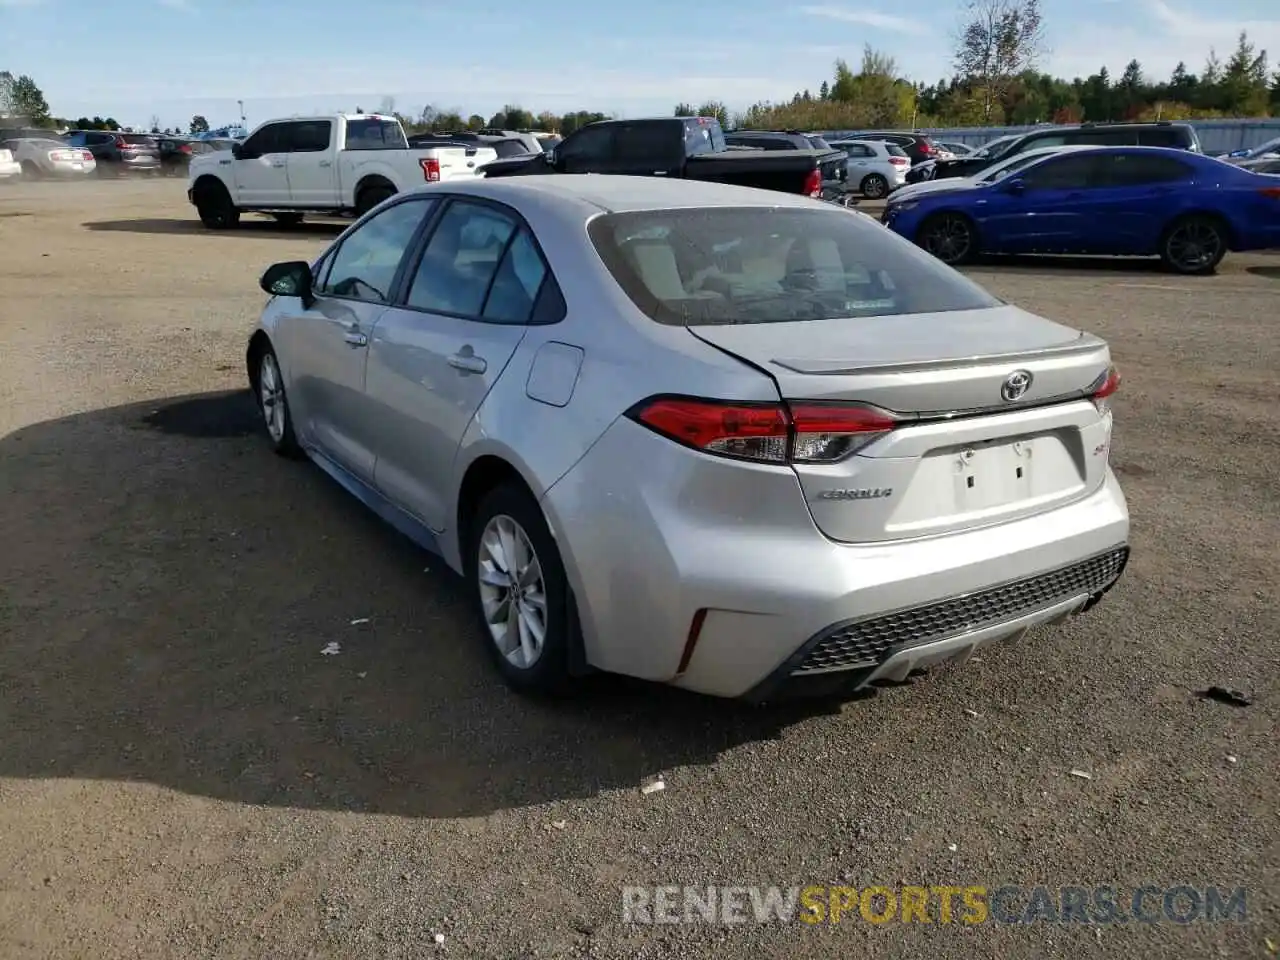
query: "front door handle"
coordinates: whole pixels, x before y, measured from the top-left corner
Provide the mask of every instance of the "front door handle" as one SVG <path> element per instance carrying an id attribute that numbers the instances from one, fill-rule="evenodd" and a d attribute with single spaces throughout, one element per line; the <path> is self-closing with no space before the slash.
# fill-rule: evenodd
<path id="1" fill-rule="evenodd" d="M 348 330 L 344 335 L 344 341 L 349 345 L 353 347 L 363 347 L 368 345 L 368 338 L 366 334 L 357 330 Z"/>
<path id="2" fill-rule="evenodd" d="M 283 162 L 273 162 L 272 165 L 273 168 L 284 168 L 286 164 Z"/>
<path id="3" fill-rule="evenodd" d="M 481 374 L 485 373 L 487 369 L 487 362 L 482 358 L 470 353 L 458 353 L 448 357 L 447 361 L 450 366 L 463 372 Z"/>
<path id="4" fill-rule="evenodd" d="M 331 161 L 325 160 L 319 162 L 319 167 L 324 168 L 328 168 L 332 166 Z"/>

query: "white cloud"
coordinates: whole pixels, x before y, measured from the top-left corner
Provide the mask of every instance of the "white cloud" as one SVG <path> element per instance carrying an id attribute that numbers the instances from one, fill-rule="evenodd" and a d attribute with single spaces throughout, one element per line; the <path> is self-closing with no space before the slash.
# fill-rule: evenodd
<path id="1" fill-rule="evenodd" d="M 893 32 L 913 34 L 927 33 L 928 30 L 919 19 L 900 17 L 871 10 L 851 9 L 840 7 L 824 6 L 802 6 L 800 12 L 809 16 L 865 26 Z"/>

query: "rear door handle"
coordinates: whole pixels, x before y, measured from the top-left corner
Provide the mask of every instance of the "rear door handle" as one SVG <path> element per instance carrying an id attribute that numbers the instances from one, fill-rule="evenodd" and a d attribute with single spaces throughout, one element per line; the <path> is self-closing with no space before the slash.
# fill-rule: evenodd
<path id="1" fill-rule="evenodd" d="M 274 162 L 273 160 L 272 164 L 273 168 L 284 168 L 286 164 L 283 162 Z"/>
<path id="2" fill-rule="evenodd" d="M 447 361 L 450 366 L 463 372 L 481 374 L 485 373 L 487 369 L 487 363 L 483 358 L 467 353 L 460 353 L 448 356 Z"/>
<path id="3" fill-rule="evenodd" d="M 349 345 L 353 347 L 360 347 L 367 346 L 368 342 L 368 338 L 366 334 L 355 329 L 349 329 L 344 334 L 344 341 Z"/>

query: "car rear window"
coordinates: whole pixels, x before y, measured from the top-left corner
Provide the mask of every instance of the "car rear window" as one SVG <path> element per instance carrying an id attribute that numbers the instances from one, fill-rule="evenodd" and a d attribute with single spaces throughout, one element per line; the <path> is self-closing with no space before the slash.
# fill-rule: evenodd
<path id="1" fill-rule="evenodd" d="M 832 149 L 828 143 L 823 137 L 817 136 L 807 136 L 806 139 L 812 149 Z"/>
<path id="2" fill-rule="evenodd" d="M 147 146 L 155 146 L 155 142 L 152 138 L 145 135 L 133 134 L 116 135 L 126 143 L 131 144 Z"/>
<path id="3" fill-rule="evenodd" d="M 897 144 L 885 143 L 885 146 L 889 156 L 907 157 L 907 153 L 899 146 Z"/>
<path id="4" fill-rule="evenodd" d="M 408 144 L 402 128 L 399 123 L 393 120 L 371 119 L 354 119 L 347 122 L 345 149 L 352 150 L 406 149 Z"/>
<path id="5" fill-rule="evenodd" d="M 640 311 L 658 323 L 681 326 L 780 322 L 973 310 L 1000 303 L 982 288 L 867 217 L 841 210 L 719 207 L 606 214 L 591 220 L 587 232 L 611 275 Z"/>

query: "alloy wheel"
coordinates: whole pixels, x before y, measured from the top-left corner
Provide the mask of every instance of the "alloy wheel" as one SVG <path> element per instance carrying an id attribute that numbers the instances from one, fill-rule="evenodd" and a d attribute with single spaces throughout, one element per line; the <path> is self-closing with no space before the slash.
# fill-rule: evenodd
<path id="1" fill-rule="evenodd" d="M 537 663 L 543 652 L 547 631 L 547 598 L 545 581 L 540 561 L 527 533 L 517 521 L 504 513 L 490 518 L 480 537 L 478 575 L 483 614 L 492 639 L 499 651 L 511 665 L 519 669 L 529 669 Z"/>
<path id="2" fill-rule="evenodd" d="M 1223 241 L 1221 235 L 1214 225 L 1203 220 L 1188 220 L 1174 228 L 1167 240 L 1169 259 L 1180 269 L 1188 271 L 1199 270 L 1216 263 L 1222 248 Z"/>
<path id="3" fill-rule="evenodd" d="M 972 230 L 963 218 L 952 215 L 945 215 L 938 219 L 925 230 L 922 244 L 927 251 L 945 263 L 954 263 L 962 261 L 971 251 L 973 241 Z"/>
<path id="4" fill-rule="evenodd" d="M 280 445 L 285 435 L 286 412 L 282 379 L 274 354 L 268 351 L 262 357 L 259 375 L 259 399 L 266 427 L 273 442 Z"/>

